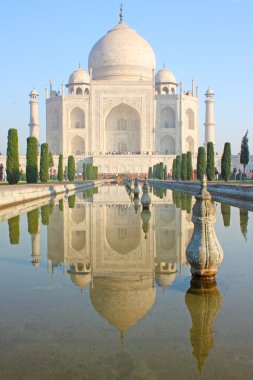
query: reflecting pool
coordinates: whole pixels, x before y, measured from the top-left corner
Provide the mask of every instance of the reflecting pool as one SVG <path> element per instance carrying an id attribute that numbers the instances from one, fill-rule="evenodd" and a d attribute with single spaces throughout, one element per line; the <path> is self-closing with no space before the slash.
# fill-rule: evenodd
<path id="1" fill-rule="evenodd" d="M 217 215 L 215 230 L 224 252 L 224 259 L 219 267 L 215 282 L 210 287 L 196 287 L 191 281 L 190 268 L 186 259 L 186 250 L 193 233 L 192 208 L 195 201 L 193 196 L 152 188 L 152 204 L 149 210 L 142 210 L 139 202 L 128 195 L 125 186 L 107 185 L 50 201 L 0 211 L 0 227 L 1 239 L 0 262 L 1 269 L 0 284 L 1 309 L 0 314 L 0 379 L 128 379 L 132 380 L 177 379 L 253 379 L 253 255 L 252 212 L 224 204 L 215 203 Z"/>

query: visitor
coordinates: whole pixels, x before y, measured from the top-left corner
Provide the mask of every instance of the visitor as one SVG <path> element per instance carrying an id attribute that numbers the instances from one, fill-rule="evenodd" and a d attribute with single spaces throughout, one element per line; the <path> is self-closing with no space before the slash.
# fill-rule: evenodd
<path id="1" fill-rule="evenodd" d="M 215 169 L 215 179 L 218 180 L 219 178 L 219 172 L 216 166 Z"/>
<path id="2" fill-rule="evenodd" d="M 4 167 L 2 163 L 0 165 L 0 182 L 2 182 L 4 178 Z"/>

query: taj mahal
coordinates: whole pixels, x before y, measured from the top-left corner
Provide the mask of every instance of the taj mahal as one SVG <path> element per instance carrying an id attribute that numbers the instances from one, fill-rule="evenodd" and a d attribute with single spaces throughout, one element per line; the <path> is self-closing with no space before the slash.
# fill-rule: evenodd
<path id="1" fill-rule="evenodd" d="M 96 42 L 89 53 L 88 62 L 89 73 L 79 66 L 70 76 L 67 84 L 61 83 L 61 91 L 55 91 L 50 79 L 50 88 L 46 87 L 46 138 L 50 152 L 55 155 L 63 154 L 65 161 L 69 155 L 74 155 L 79 168 L 83 162 L 91 162 L 98 167 L 100 173 L 146 173 L 149 167 L 159 162 L 163 162 L 171 168 L 174 156 L 191 150 L 195 161 L 199 143 L 199 90 L 192 79 L 191 90 L 183 90 L 183 83 L 178 83 L 174 74 L 165 66 L 156 72 L 156 56 L 150 44 L 133 29 L 124 22 L 123 11 L 121 6 L 119 23 Z M 205 144 L 209 141 L 214 141 L 214 132 L 213 91 L 209 89 L 206 94 Z M 30 94 L 30 136 L 39 137 L 38 94 L 34 88 Z"/>

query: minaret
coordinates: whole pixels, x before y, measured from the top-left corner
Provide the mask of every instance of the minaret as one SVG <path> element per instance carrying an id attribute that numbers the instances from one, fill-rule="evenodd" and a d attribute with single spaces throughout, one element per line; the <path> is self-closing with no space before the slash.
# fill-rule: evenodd
<path id="1" fill-rule="evenodd" d="M 30 129 L 30 137 L 36 137 L 38 141 L 39 135 L 39 127 L 38 108 L 38 97 L 39 95 L 36 89 L 33 89 L 30 93 L 29 95 L 30 99 L 29 103 L 30 105 L 30 121 L 29 125 Z"/>
<path id="2" fill-rule="evenodd" d="M 215 143 L 215 131 L 214 112 L 214 98 L 213 100 L 214 92 L 209 88 L 205 94 L 206 98 L 205 102 L 206 104 L 206 108 L 205 121 L 204 126 L 205 124 L 205 147 L 207 147 L 207 143 L 212 141 L 214 145 Z"/>

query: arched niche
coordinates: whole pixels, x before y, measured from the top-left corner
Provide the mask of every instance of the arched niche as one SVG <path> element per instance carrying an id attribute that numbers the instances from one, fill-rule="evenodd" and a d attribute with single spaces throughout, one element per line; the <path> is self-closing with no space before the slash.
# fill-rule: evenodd
<path id="1" fill-rule="evenodd" d="M 185 145 L 186 151 L 187 151 L 191 152 L 193 155 L 195 147 L 194 146 L 194 141 L 192 137 L 190 136 L 189 135 L 186 139 L 186 145 L 185 143 L 186 147 Z"/>
<path id="2" fill-rule="evenodd" d="M 70 118 L 70 123 L 71 129 L 76 129 L 85 128 L 85 116 L 84 112 L 81 108 L 77 107 L 71 111 Z"/>
<path id="3" fill-rule="evenodd" d="M 86 243 L 86 231 L 82 230 L 84 231 L 72 231 L 71 234 L 71 245 L 73 249 L 77 251 L 81 251 L 81 250 L 85 249 Z"/>
<path id="4" fill-rule="evenodd" d="M 138 113 L 134 108 L 122 103 L 111 110 L 106 118 L 105 124 L 106 144 L 106 152 L 126 153 L 128 152 L 132 153 L 136 153 L 140 152 L 140 117 Z"/>
<path id="5" fill-rule="evenodd" d="M 85 95 L 89 95 L 89 89 L 87 87 L 84 92 Z"/>
<path id="6" fill-rule="evenodd" d="M 163 251 L 168 251 L 166 252 L 173 250 L 175 245 L 176 239 L 175 234 L 175 230 L 161 229 L 159 229 L 158 232 L 158 236 L 159 248 Z"/>
<path id="7" fill-rule="evenodd" d="M 165 107 L 161 110 L 160 115 L 160 127 L 163 128 L 175 128 L 175 111 L 170 107 Z"/>
<path id="8" fill-rule="evenodd" d="M 76 95 L 82 95 L 83 93 L 81 87 L 78 87 L 76 90 Z"/>
<path id="9" fill-rule="evenodd" d="M 195 128 L 195 119 L 193 110 L 190 108 L 188 108 L 185 114 L 186 127 L 187 129 L 191 129 L 194 130 Z"/>
<path id="10" fill-rule="evenodd" d="M 163 154 L 175 154 L 175 141 L 173 137 L 167 135 L 163 137 L 162 137 L 160 141 L 160 153 Z"/>
<path id="11" fill-rule="evenodd" d="M 175 209 L 174 205 L 158 205 L 156 206 L 157 224 L 160 225 L 167 225 L 175 221 Z"/>
<path id="12" fill-rule="evenodd" d="M 169 88 L 167 87 L 163 87 L 162 90 L 162 92 L 160 93 L 164 94 L 168 94 L 169 92 Z"/>
<path id="13" fill-rule="evenodd" d="M 77 204 L 72 210 L 71 214 L 71 218 L 74 223 L 78 224 L 84 221 L 85 219 L 85 206 L 82 204 Z"/>
<path id="14" fill-rule="evenodd" d="M 74 136 L 71 141 L 71 154 L 76 155 L 81 155 L 85 153 L 85 143 L 83 138 L 79 136 Z"/>
<path id="15" fill-rule="evenodd" d="M 134 250 L 138 248 L 141 242 L 141 222 L 132 211 L 132 208 L 121 206 L 111 207 L 106 209 L 106 240 L 111 249 L 116 252 L 123 255 L 129 253 Z"/>

